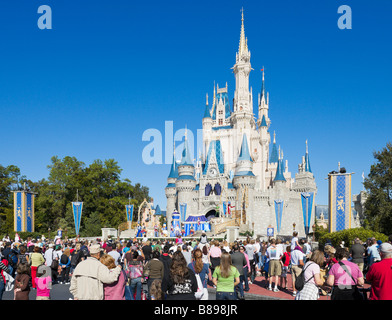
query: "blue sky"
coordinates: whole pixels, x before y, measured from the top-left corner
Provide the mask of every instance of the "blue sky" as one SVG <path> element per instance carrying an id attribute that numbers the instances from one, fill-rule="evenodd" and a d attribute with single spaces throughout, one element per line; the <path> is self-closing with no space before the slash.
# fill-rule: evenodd
<path id="1" fill-rule="evenodd" d="M 240 32 L 240 8 L 245 7 L 245 29 L 254 70 L 250 76 L 255 102 L 261 85 L 261 67 L 265 67 L 266 87 L 270 97 L 271 132 L 276 131 L 278 144 L 282 147 L 293 177 L 305 151 L 305 139 L 309 141 L 310 161 L 318 187 L 317 204 L 326 204 L 328 198 L 327 173 L 337 169 L 338 162 L 350 172 L 354 172 L 352 194 L 362 191 L 362 170 L 367 175 L 374 161 L 373 152 L 384 147 L 391 137 L 392 102 L 391 91 L 392 56 L 391 31 L 392 2 L 388 0 L 274 1 L 119 1 L 1 0 L 0 45 L 0 162 L 3 166 L 14 164 L 30 179 L 37 180 L 48 176 L 47 166 L 52 156 L 74 156 L 88 165 L 95 159 L 116 159 L 123 170 L 122 177 L 149 187 L 151 195 L 163 209 L 167 204 L 164 191 L 170 164 L 143 164 L 142 153 L 148 142 L 142 141 L 143 132 L 151 127 L 164 133 L 165 121 L 174 121 L 174 131 L 187 127 L 195 133 L 201 128 L 205 105 L 205 93 L 212 94 L 214 80 L 222 87 L 228 82 L 230 100 L 234 92 L 234 76 L 230 68 L 234 65 Z M 53 16 L 53 30 L 40 30 L 37 26 L 39 5 L 50 5 Z M 352 30 L 340 30 L 337 26 L 339 5 L 349 5 L 352 10 Z"/>

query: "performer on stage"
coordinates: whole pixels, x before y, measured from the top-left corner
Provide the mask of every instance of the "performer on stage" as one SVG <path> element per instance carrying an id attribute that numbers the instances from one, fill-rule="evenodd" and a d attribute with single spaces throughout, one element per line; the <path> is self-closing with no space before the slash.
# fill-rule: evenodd
<path id="1" fill-rule="evenodd" d="M 137 226 L 137 232 L 136 237 L 141 237 L 142 235 L 142 228 L 139 223 Z"/>

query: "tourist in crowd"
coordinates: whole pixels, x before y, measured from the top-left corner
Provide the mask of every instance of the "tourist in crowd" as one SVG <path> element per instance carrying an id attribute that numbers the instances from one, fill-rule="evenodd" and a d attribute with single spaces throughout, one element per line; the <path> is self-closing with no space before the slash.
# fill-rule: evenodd
<path id="1" fill-rule="evenodd" d="M 30 258 L 31 260 L 31 276 L 32 286 L 35 290 L 36 286 L 35 279 L 37 270 L 40 265 L 45 263 L 45 260 L 41 252 L 41 248 L 39 246 L 35 246 L 34 248 L 34 252 L 32 253 Z"/>
<path id="2" fill-rule="evenodd" d="M 231 255 L 231 261 L 234 267 L 238 270 L 239 274 L 239 278 L 244 280 L 244 268 L 247 264 L 246 258 L 244 254 L 240 252 L 240 247 L 238 244 L 234 244 L 233 249 L 233 251 Z M 239 293 L 239 296 L 235 297 L 241 300 L 245 299 L 244 298 L 244 289 L 241 280 L 237 283 L 235 293 L 237 296 L 237 288 Z"/>
<path id="3" fill-rule="evenodd" d="M 26 264 L 19 264 L 16 271 L 17 274 L 15 278 L 14 291 L 14 300 L 29 300 L 30 286 L 30 267 Z"/>
<path id="4" fill-rule="evenodd" d="M 363 272 L 364 268 L 364 263 L 365 249 L 363 245 L 362 246 L 361 241 L 358 237 L 354 240 L 354 244 L 351 246 L 350 251 L 349 253 L 352 259 L 352 262 L 357 264 L 361 272 Z"/>
<path id="5" fill-rule="evenodd" d="M 213 276 L 213 282 L 217 289 L 216 292 L 216 300 L 236 300 L 235 287 L 240 284 L 240 274 L 238 270 L 232 263 L 232 259 L 233 255 L 226 253 L 222 253 L 221 258 L 220 265 L 216 267 Z M 239 256 L 240 252 L 239 251 L 235 251 L 236 254 L 234 256 Z"/>
<path id="6" fill-rule="evenodd" d="M 271 239 L 270 244 L 270 245 L 267 250 L 267 256 L 269 259 L 269 271 L 268 269 L 269 277 L 269 281 L 268 290 L 273 290 L 274 292 L 278 292 L 279 290 L 278 288 L 279 278 L 282 272 L 282 267 L 281 258 L 283 255 L 283 253 L 280 248 L 276 246 L 276 242 L 275 239 Z M 274 285 L 274 289 L 272 289 L 272 284 L 275 279 Z"/>
<path id="7" fill-rule="evenodd" d="M 65 249 L 60 258 L 59 262 L 60 270 L 61 270 L 60 275 L 60 283 L 63 284 L 69 284 L 69 277 L 71 266 L 71 260 L 70 256 L 71 256 L 69 248 L 65 248 Z"/>
<path id="8" fill-rule="evenodd" d="M 282 273 L 280 277 L 280 285 L 282 288 L 287 290 L 288 289 L 287 284 L 288 284 L 287 279 L 287 275 L 290 263 L 291 257 L 291 247 L 289 244 L 286 248 L 286 250 L 283 254 L 281 258 L 282 266 Z"/>
<path id="9" fill-rule="evenodd" d="M 290 260 L 291 267 L 291 271 L 292 281 L 293 291 L 292 296 L 296 296 L 297 293 L 295 287 L 295 283 L 296 279 L 300 274 L 302 271 L 304 264 L 304 258 L 305 256 L 300 246 L 296 246 L 291 252 L 291 262 Z M 293 247 L 291 246 L 290 250 Z"/>
<path id="10" fill-rule="evenodd" d="M 143 272 L 144 268 L 143 264 L 144 258 L 136 251 L 131 250 L 127 252 L 124 258 L 124 264 L 129 280 L 128 284 L 130 292 L 130 300 L 141 300 L 142 286 Z"/>
<path id="11" fill-rule="evenodd" d="M 103 285 L 104 291 L 104 300 L 125 300 L 125 288 L 127 277 L 124 270 L 122 270 L 117 280 L 112 283 L 106 283 Z M 112 256 L 108 254 L 103 254 L 99 260 L 102 264 L 106 266 L 110 270 L 115 270 L 118 265 L 116 266 L 115 260 Z"/>
<path id="12" fill-rule="evenodd" d="M 3 258 L 0 252 L 0 257 L 2 257 L 2 259 L 0 259 L 0 300 L 1 302 L 7 283 L 7 274 L 11 273 L 8 267 L 8 260 L 4 259 Z"/>
<path id="13" fill-rule="evenodd" d="M 193 271 L 189 268 L 183 255 L 181 251 L 177 251 L 173 253 L 172 260 L 172 264 L 170 268 L 170 274 L 168 282 L 164 281 L 162 283 L 162 290 L 167 294 L 166 297 L 167 300 L 196 300 L 195 294 L 198 288 L 197 280 Z"/>
<path id="14" fill-rule="evenodd" d="M 392 244 L 388 242 L 389 243 L 382 243 L 380 247 L 380 253 L 381 261 L 377 263 L 372 264 L 366 276 L 366 281 L 368 281 L 371 285 L 370 300 L 392 300 Z"/>
<path id="15" fill-rule="evenodd" d="M 249 282 L 250 282 L 248 278 L 249 274 L 248 273 L 251 267 L 250 268 L 250 263 L 248 255 L 246 250 L 244 246 L 242 244 L 239 248 L 240 252 L 243 254 L 244 254 L 246 260 L 246 264 L 247 265 L 243 266 L 243 273 L 242 277 L 240 274 L 240 281 L 243 285 L 245 293 L 246 291 L 247 293 L 250 289 L 249 286 Z"/>
<path id="16" fill-rule="evenodd" d="M 209 250 L 209 255 L 208 253 L 210 264 L 211 273 L 212 275 L 214 271 L 217 265 L 218 266 L 220 263 L 220 259 L 222 252 L 218 240 L 214 240 Z"/>
<path id="17" fill-rule="evenodd" d="M 192 257 L 193 257 L 192 261 L 188 266 L 195 274 L 195 276 L 199 276 L 203 286 L 202 293 L 201 293 L 196 297 L 200 300 L 208 300 L 208 286 L 207 286 L 209 274 L 209 265 L 204 263 L 203 264 L 202 255 L 202 251 L 198 248 L 196 248 L 192 253 Z"/>
<path id="18" fill-rule="evenodd" d="M 162 262 L 159 258 L 160 258 L 160 254 L 159 251 L 156 251 L 152 252 L 152 259 L 148 261 L 146 261 L 145 269 L 143 270 L 147 270 L 148 274 L 146 274 L 148 277 L 147 284 L 148 288 L 148 292 L 150 291 L 150 287 L 153 281 L 157 279 L 162 281 L 164 277 L 164 266 Z"/>
<path id="19" fill-rule="evenodd" d="M 103 300 L 104 296 L 103 283 L 109 284 L 115 282 L 118 278 L 121 272 L 121 266 L 118 266 L 114 269 L 110 270 L 99 261 L 101 254 L 101 249 L 99 244 L 95 244 L 90 247 L 90 257 L 78 264 L 71 279 L 71 285 L 69 289 L 75 300 Z"/>
<path id="20" fill-rule="evenodd" d="M 296 295 L 295 300 L 319 300 L 319 288 L 324 285 L 324 280 L 321 276 L 321 268 L 325 265 L 325 260 L 324 253 L 319 250 L 315 250 L 312 254 L 310 258 L 305 264 L 303 269 L 304 275 L 305 284 L 302 290 L 298 291 Z"/>
<path id="21" fill-rule="evenodd" d="M 36 290 L 36 300 L 50 300 L 50 294 L 52 287 L 51 268 L 43 264 L 38 267 L 35 280 Z"/>
<path id="22" fill-rule="evenodd" d="M 332 293 L 331 300 L 357 300 L 356 292 L 357 293 L 355 286 L 363 286 L 364 282 L 364 278 L 362 273 L 359 268 L 356 264 L 347 260 L 349 256 L 349 251 L 345 248 L 336 248 L 336 257 L 338 262 L 333 265 L 329 271 L 328 276 L 326 283 L 328 286 L 332 287 Z"/>
<path id="23" fill-rule="evenodd" d="M 378 245 L 376 238 L 372 237 L 374 238 L 371 238 L 371 244 L 368 248 L 367 250 L 368 256 L 368 269 L 369 267 L 369 270 L 373 263 L 380 261 L 381 261 L 381 259 L 378 248 L 379 247 L 379 243 Z"/>

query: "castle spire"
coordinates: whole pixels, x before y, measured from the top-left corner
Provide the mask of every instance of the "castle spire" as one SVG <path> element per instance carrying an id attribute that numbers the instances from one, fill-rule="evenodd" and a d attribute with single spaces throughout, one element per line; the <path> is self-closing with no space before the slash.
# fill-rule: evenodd
<path id="1" fill-rule="evenodd" d="M 306 147 L 305 162 L 305 172 L 312 172 L 311 170 L 309 157 L 308 146 L 308 142 L 306 139 Z"/>
<path id="2" fill-rule="evenodd" d="M 248 51 L 247 43 L 247 39 L 245 36 L 244 18 L 244 11 L 242 7 L 241 12 L 242 16 L 241 21 L 241 30 L 239 46 L 239 55 L 241 56 L 244 52 Z"/>

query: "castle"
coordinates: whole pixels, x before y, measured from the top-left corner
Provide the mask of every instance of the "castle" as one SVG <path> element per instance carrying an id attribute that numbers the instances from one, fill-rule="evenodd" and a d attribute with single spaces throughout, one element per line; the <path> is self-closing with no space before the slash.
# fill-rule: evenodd
<path id="1" fill-rule="evenodd" d="M 180 206 L 186 204 L 185 220 L 190 218 L 205 217 L 215 222 L 213 224 L 237 225 L 243 231 L 253 231 L 255 236 L 266 236 L 268 228 L 274 230 L 274 235 L 289 236 L 296 230 L 302 238 L 312 231 L 315 214 L 315 198 L 317 191 L 315 180 L 311 169 L 307 141 L 305 152 L 294 179 L 288 169 L 288 162 L 284 160 L 283 151 L 277 146 L 275 132 L 271 143 L 269 108 L 269 96 L 265 89 L 264 69 L 262 75 L 262 85 L 258 100 L 258 119 L 253 111 L 254 104 L 252 90 L 249 85 L 249 75 L 252 70 L 250 60 L 251 56 L 245 34 L 244 17 L 242 12 L 240 39 L 235 64 L 232 69 L 235 76 L 235 85 L 234 98 L 230 104 L 227 85 L 222 88 L 214 85 L 212 105 L 210 109 L 207 96 L 204 116 L 202 120 L 203 136 L 203 154 L 195 163 L 192 158 L 186 137 L 181 160 L 177 163 L 174 156 L 165 191 L 167 199 L 167 215 L 168 225 L 171 224 L 172 213 L 180 210 Z"/>

